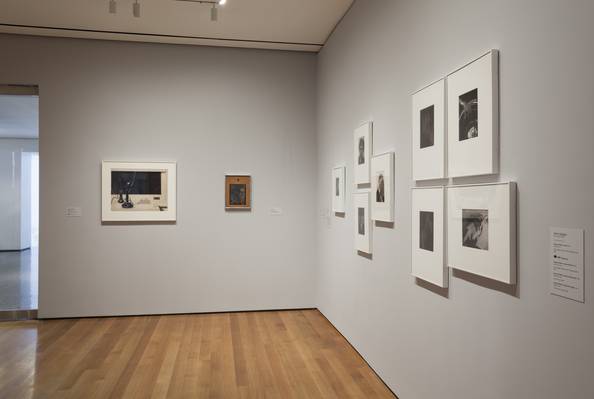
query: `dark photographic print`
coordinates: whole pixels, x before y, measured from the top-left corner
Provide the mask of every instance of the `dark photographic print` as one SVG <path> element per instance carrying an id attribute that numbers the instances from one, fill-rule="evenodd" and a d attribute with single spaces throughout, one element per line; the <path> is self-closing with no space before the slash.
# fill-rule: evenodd
<path id="1" fill-rule="evenodd" d="M 377 183 L 376 198 L 376 202 L 381 203 L 385 202 L 385 192 L 384 181 L 384 177 L 383 173 L 379 173 L 377 176 Z"/>
<path id="2" fill-rule="evenodd" d="M 426 108 L 425 108 L 420 111 L 420 148 L 424 148 L 429 147 L 434 145 L 434 105 L 432 105 Z"/>
<path id="3" fill-rule="evenodd" d="M 365 235 L 365 208 L 359 207 L 358 210 L 358 234 L 361 235 Z"/>
<path id="4" fill-rule="evenodd" d="M 229 202 L 231 206 L 245 206 L 247 203 L 246 198 L 247 200 L 247 192 L 245 184 L 230 184 L 229 191 Z"/>
<path id="5" fill-rule="evenodd" d="M 167 176 L 166 172 L 154 171 L 111 171 L 111 211 L 163 211 L 167 210 L 167 196 L 163 189 L 167 183 Z"/>
<path id="6" fill-rule="evenodd" d="M 478 89 L 474 89 L 460 96 L 459 97 L 459 141 L 467 140 L 468 139 L 478 137 Z"/>
<path id="7" fill-rule="evenodd" d="M 434 248 L 434 213 L 427 211 L 420 211 L 419 229 L 420 235 L 419 240 L 419 244 L 420 248 L 429 251 L 433 252 Z"/>
<path id="8" fill-rule="evenodd" d="M 335 195 L 336 197 L 340 196 L 340 190 L 339 188 L 340 184 L 340 180 L 337 176 L 335 179 Z"/>
<path id="9" fill-rule="evenodd" d="M 488 235 L 488 210 L 478 209 L 462 209 L 462 228 L 463 246 L 473 248 L 484 250 L 489 250 Z"/>
<path id="10" fill-rule="evenodd" d="M 361 165 L 365 164 L 365 139 L 364 137 L 360 137 L 359 139 L 358 146 L 358 164 Z"/>

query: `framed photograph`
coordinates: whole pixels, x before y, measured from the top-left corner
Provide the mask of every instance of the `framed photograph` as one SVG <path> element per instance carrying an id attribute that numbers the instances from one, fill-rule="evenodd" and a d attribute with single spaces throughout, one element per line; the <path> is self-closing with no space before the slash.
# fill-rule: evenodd
<path id="1" fill-rule="evenodd" d="M 251 210 L 251 176 L 247 175 L 225 175 L 225 210 Z"/>
<path id="2" fill-rule="evenodd" d="M 499 105 L 498 50 L 493 50 L 451 74 L 447 78 L 447 92 L 448 104 L 447 108 L 448 128 L 448 172 L 450 177 L 457 177 L 498 173 L 499 165 Z"/>
<path id="3" fill-rule="evenodd" d="M 355 130 L 354 135 L 354 177 L 355 185 L 368 184 L 370 183 L 370 164 L 372 153 L 372 122 L 367 122 Z"/>
<path id="4" fill-rule="evenodd" d="M 412 154 L 413 160 L 413 180 L 443 179 L 447 177 L 445 157 L 446 140 L 445 121 L 445 79 L 442 79 L 412 94 L 412 101 L 413 105 L 412 116 L 413 134 L 412 138 L 413 148 Z"/>
<path id="5" fill-rule="evenodd" d="M 369 205 L 370 201 L 369 199 L 370 193 L 367 191 L 354 194 L 355 218 L 355 248 L 356 250 L 364 253 L 371 254 L 372 234 L 369 211 Z"/>
<path id="6" fill-rule="evenodd" d="M 445 187 L 412 188 L 412 275 L 443 288 L 448 288 L 448 270 L 445 258 Z"/>
<path id="7" fill-rule="evenodd" d="M 124 162 L 102 161 L 102 221 L 176 221 L 176 162 Z"/>
<path id="8" fill-rule="evenodd" d="M 332 199 L 332 211 L 335 213 L 345 213 L 345 190 L 346 186 L 345 182 L 346 172 L 346 168 L 343 166 L 333 168 L 332 177 L 332 190 L 333 194 Z"/>
<path id="9" fill-rule="evenodd" d="M 390 222 L 394 222 L 394 152 L 390 152 L 384 154 L 378 155 L 372 158 L 371 163 L 371 219 L 377 221 Z"/>
<path id="10" fill-rule="evenodd" d="M 515 182 L 478 185 L 454 186 L 447 188 L 448 218 L 448 265 L 453 268 L 465 271 L 509 284 L 516 284 L 516 186 Z"/>

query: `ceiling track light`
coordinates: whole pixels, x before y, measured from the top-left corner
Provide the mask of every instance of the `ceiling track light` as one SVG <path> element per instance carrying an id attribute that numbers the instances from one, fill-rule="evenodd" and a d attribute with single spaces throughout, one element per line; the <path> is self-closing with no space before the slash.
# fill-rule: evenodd
<path id="1" fill-rule="evenodd" d="M 137 18 L 141 17 L 140 16 L 140 2 L 139 4 L 138 0 L 135 0 L 135 1 L 133 4 L 133 16 Z"/>
<path id="2" fill-rule="evenodd" d="M 211 5 L 210 17 L 211 21 L 218 21 L 218 10 L 217 6 L 226 4 L 226 0 L 177 0 L 175 1 L 194 2 L 192 3 L 206 4 Z"/>

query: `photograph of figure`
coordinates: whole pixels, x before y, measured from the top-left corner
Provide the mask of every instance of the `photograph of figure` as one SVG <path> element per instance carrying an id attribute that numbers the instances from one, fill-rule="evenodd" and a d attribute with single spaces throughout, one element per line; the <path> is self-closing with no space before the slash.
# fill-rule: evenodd
<path id="1" fill-rule="evenodd" d="M 377 177 L 376 201 L 376 202 L 381 203 L 385 202 L 385 190 L 384 177 L 383 173 L 379 173 Z"/>
<path id="2" fill-rule="evenodd" d="M 488 210 L 468 209 L 463 209 L 462 232 L 463 241 L 462 239 L 463 246 L 473 248 L 484 250 L 489 250 L 488 239 Z"/>
<path id="3" fill-rule="evenodd" d="M 459 140 L 461 141 L 473 138 L 478 137 L 478 89 L 474 89 L 464 94 L 459 96 Z"/>

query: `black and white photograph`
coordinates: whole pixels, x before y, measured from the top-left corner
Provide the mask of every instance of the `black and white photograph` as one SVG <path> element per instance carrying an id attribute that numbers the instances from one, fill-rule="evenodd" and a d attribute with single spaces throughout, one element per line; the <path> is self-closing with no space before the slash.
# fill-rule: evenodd
<path id="1" fill-rule="evenodd" d="M 424 211 L 419 211 L 419 247 L 422 249 L 433 252 L 434 248 L 434 212 Z"/>
<path id="2" fill-rule="evenodd" d="M 459 96 L 459 141 L 467 140 L 468 139 L 478 137 L 478 89 L 475 89 Z"/>
<path id="3" fill-rule="evenodd" d="M 247 195 L 246 184 L 230 184 L 229 189 L 229 202 L 231 206 L 245 206 L 247 203 Z"/>
<path id="4" fill-rule="evenodd" d="M 425 148 L 430 147 L 434 145 L 434 113 L 435 109 L 434 104 L 430 106 L 425 108 L 420 111 L 420 148 Z"/>
<path id="5" fill-rule="evenodd" d="M 385 189 L 384 176 L 383 172 L 382 172 L 377 175 L 376 201 L 376 202 L 381 203 L 385 202 Z"/>
<path id="6" fill-rule="evenodd" d="M 488 233 L 488 210 L 480 209 L 462 209 L 462 235 L 463 239 L 462 242 L 463 246 L 483 250 L 489 250 Z"/>
<path id="7" fill-rule="evenodd" d="M 364 137 L 360 137 L 359 139 L 358 146 L 358 164 L 361 165 L 365 164 L 365 139 Z"/>
<path id="8" fill-rule="evenodd" d="M 359 207 L 358 210 L 358 234 L 364 236 L 365 234 L 365 208 Z"/>
<path id="9" fill-rule="evenodd" d="M 141 221 L 174 221 L 176 217 L 175 197 L 176 199 L 176 164 L 169 162 L 126 162 L 102 161 L 102 221 L 124 221 L 128 222 Z"/>

